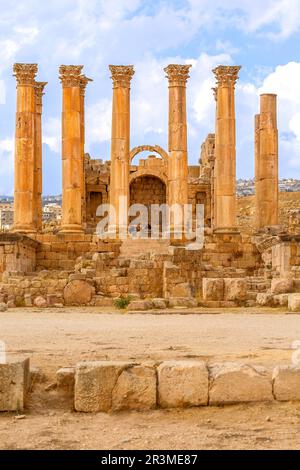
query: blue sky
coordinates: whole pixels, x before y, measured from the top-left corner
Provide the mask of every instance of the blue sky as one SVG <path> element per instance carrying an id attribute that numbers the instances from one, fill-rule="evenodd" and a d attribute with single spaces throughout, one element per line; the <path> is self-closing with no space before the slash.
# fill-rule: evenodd
<path id="1" fill-rule="evenodd" d="M 86 103 L 86 149 L 93 158 L 109 159 L 110 146 L 111 99 L 112 93 L 108 64 L 134 64 L 136 73 L 132 80 L 131 109 L 131 146 L 146 144 L 158 144 L 167 150 L 168 91 L 163 69 L 168 63 L 192 63 L 192 67 L 187 89 L 188 111 L 189 162 L 194 165 L 198 162 L 201 143 L 209 132 L 214 132 L 215 106 L 211 88 L 215 84 L 211 69 L 219 64 L 236 64 L 242 66 L 236 92 L 237 133 L 237 177 L 252 177 L 254 172 L 253 127 L 254 116 L 259 110 L 259 94 L 263 92 L 277 93 L 280 143 L 280 177 L 300 177 L 300 0 L 188 0 L 52 0 L 46 3 L 39 0 L 0 0 L 0 194 L 13 194 L 13 170 L 15 107 L 15 80 L 12 76 L 13 62 L 35 62 L 39 64 L 38 80 L 49 82 L 44 98 L 43 137 L 44 195 L 61 193 L 61 86 L 58 79 L 59 64 L 83 64 L 85 73 L 95 81 L 88 85 Z"/>

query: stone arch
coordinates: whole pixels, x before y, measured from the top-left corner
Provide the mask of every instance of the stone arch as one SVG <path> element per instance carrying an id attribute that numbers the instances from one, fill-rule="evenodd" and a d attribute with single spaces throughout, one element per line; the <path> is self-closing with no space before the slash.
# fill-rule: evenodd
<path id="1" fill-rule="evenodd" d="M 168 161 L 168 153 L 161 147 L 157 145 L 153 146 L 151 145 L 142 145 L 144 146 L 139 146 L 132 149 L 130 153 L 130 163 L 136 155 L 144 151 L 155 152 L 160 155 L 163 160 L 167 163 Z"/>
<path id="2" fill-rule="evenodd" d="M 136 179 L 140 177 L 146 176 L 155 177 L 159 179 L 165 184 L 166 188 L 168 187 L 168 183 L 167 176 L 160 171 L 157 170 L 152 168 L 153 169 L 145 168 L 139 168 L 139 169 L 130 175 L 129 181 L 129 185 Z"/>

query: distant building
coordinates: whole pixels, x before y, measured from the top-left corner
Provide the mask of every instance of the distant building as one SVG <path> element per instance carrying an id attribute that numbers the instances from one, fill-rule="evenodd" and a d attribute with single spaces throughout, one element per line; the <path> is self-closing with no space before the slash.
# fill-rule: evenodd
<path id="1" fill-rule="evenodd" d="M 0 229 L 3 230 L 8 230 L 12 228 L 14 220 L 14 212 L 11 208 L 11 204 L 10 206 L 10 209 L 4 209 L 0 208 Z"/>
<path id="2" fill-rule="evenodd" d="M 61 205 L 60 205 L 56 203 L 49 203 L 43 206 L 43 214 L 42 219 L 43 217 L 43 222 L 58 221 L 62 220 L 61 219 Z"/>

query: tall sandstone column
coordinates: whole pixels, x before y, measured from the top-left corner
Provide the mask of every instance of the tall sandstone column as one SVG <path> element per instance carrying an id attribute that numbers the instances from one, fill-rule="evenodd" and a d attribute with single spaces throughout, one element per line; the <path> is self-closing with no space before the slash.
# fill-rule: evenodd
<path id="1" fill-rule="evenodd" d="M 70 66 L 62 65 L 59 70 L 63 91 L 62 120 L 62 221 L 61 232 L 66 233 L 79 232 L 83 231 L 82 224 L 82 187 L 83 175 L 81 129 L 81 73 L 83 66 Z"/>
<path id="2" fill-rule="evenodd" d="M 256 117 L 256 150 L 255 163 L 256 221 L 256 228 L 260 229 L 266 226 L 278 225 L 278 141 L 277 118 L 277 96 L 274 94 L 263 94 L 260 98 L 260 112 L 259 119 Z"/>
<path id="3" fill-rule="evenodd" d="M 110 204 L 114 207 L 116 216 L 116 221 L 110 220 L 110 230 L 116 230 L 119 234 L 127 228 L 128 219 L 129 193 L 130 140 L 130 83 L 134 73 L 133 66 L 122 66 L 110 65 L 109 67 L 113 84 L 112 124 L 111 149 L 111 163 L 110 186 Z"/>
<path id="4" fill-rule="evenodd" d="M 215 167 L 214 171 L 215 181 L 215 198 L 214 221 L 214 229 L 217 231 L 236 231 L 236 134 L 235 111 L 235 85 L 241 66 L 219 66 L 213 70 L 217 80 L 216 101 L 216 136 L 215 159 Z"/>
<path id="5" fill-rule="evenodd" d="M 35 115 L 36 111 L 35 84 L 35 79 L 38 69 L 37 64 L 24 64 L 16 63 L 13 70 L 17 81 L 17 100 L 16 123 L 15 146 L 15 177 L 14 200 L 14 232 L 32 233 L 36 232 L 35 203 L 34 199 L 35 187 Z"/>
<path id="6" fill-rule="evenodd" d="M 37 231 L 42 231 L 42 98 L 44 89 L 48 82 L 36 82 L 35 85 L 36 107 L 35 122 L 35 171 L 34 194 L 34 214 Z"/>
<path id="7" fill-rule="evenodd" d="M 80 82 L 80 124 L 81 146 L 82 168 L 82 184 L 81 188 L 82 204 L 82 220 L 84 224 L 86 221 L 86 199 L 85 176 L 85 95 L 87 84 L 93 80 L 89 78 L 82 74 Z"/>
<path id="8" fill-rule="evenodd" d="M 188 203 L 188 164 L 187 141 L 187 124 L 186 101 L 186 84 L 189 77 L 189 70 L 192 65 L 184 65 L 170 64 L 164 70 L 168 79 L 169 89 L 169 129 L 168 148 L 169 152 L 168 171 L 168 200 L 169 206 L 177 204 L 182 207 Z M 183 227 L 176 227 L 177 223 L 172 213 L 170 222 L 171 228 L 171 232 L 181 231 Z"/>

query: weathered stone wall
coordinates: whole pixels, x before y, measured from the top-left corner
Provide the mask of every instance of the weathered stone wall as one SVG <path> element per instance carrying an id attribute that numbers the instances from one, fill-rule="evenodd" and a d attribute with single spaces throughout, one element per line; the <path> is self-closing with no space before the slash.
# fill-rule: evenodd
<path id="1" fill-rule="evenodd" d="M 25 273 L 34 271 L 36 267 L 36 250 L 39 244 L 35 241 L 17 234 L 8 234 L 10 233 L 0 235 L 0 281 L 3 272 L 7 271 L 14 272 L 21 272 Z"/>

